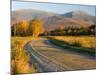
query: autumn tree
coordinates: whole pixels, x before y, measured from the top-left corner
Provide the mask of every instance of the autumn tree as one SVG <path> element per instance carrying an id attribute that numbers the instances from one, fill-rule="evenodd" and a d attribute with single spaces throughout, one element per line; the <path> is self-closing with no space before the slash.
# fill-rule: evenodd
<path id="1" fill-rule="evenodd" d="M 39 35 L 40 34 L 44 32 L 43 24 L 42 20 L 38 19 L 40 18 L 36 18 L 32 20 L 31 21 L 29 27 L 30 32 L 32 32 L 32 34 L 34 37 L 38 37 Z"/>
<path id="2" fill-rule="evenodd" d="M 23 36 L 27 35 L 28 26 L 28 22 L 24 20 L 23 20 L 19 22 L 16 28 L 16 30 L 18 34 Z"/>

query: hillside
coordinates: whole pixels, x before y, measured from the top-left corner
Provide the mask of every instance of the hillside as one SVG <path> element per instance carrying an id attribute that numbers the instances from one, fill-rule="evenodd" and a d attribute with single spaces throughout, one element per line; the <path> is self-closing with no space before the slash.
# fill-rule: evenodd
<path id="1" fill-rule="evenodd" d="M 78 10 L 77 11 L 73 11 L 68 13 L 63 14 L 63 16 L 72 18 L 77 19 L 83 20 L 86 21 L 95 22 L 96 17 L 95 19 L 95 17 L 90 15 L 85 12 Z"/>
<path id="2" fill-rule="evenodd" d="M 56 13 L 52 13 L 50 12 L 44 11 L 33 9 L 19 9 L 21 10 L 12 11 L 12 23 L 16 23 L 17 21 L 24 20 L 30 20 L 36 17 L 42 18 L 43 19 L 51 16 L 58 15 Z"/>
<path id="3" fill-rule="evenodd" d="M 12 11 L 12 24 L 13 24 L 20 21 L 21 20 L 30 20 L 35 18 L 36 17 L 41 18 L 44 23 L 44 26 L 46 30 L 51 30 L 61 27 L 87 27 L 94 24 L 95 26 L 95 21 L 96 17 L 94 16 L 92 16 L 86 13 L 87 12 L 79 11 L 80 10 L 70 12 L 63 14 L 54 13 L 50 12 L 44 11 L 33 9 L 19 9 L 21 10 Z"/>

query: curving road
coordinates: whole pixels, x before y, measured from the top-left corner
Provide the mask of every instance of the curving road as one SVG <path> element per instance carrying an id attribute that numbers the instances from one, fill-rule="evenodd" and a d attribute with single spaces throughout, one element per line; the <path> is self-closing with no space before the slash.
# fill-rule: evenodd
<path id="1" fill-rule="evenodd" d="M 37 72 L 50 72 L 61 71 L 65 71 L 80 70 L 91 69 L 95 69 L 96 67 L 96 62 L 95 58 L 92 57 L 87 55 L 81 54 L 74 52 L 69 51 L 71 50 L 63 49 L 54 45 L 50 43 L 48 39 L 44 38 L 40 38 L 39 40 L 35 40 L 30 42 L 25 45 L 25 48 L 31 56 L 31 63 L 35 64 L 36 66 Z"/>

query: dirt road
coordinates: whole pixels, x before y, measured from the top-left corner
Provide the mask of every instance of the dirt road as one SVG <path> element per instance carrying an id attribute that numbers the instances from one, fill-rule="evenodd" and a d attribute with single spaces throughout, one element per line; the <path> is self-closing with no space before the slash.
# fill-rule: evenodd
<path id="1" fill-rule="evenodd" d="M 45 38 L 41 38 L 41 39 L 33 41 L 30 42 L 25 45 L 25 48 L 31 56 L 31 63 L 34 63 L 36 66 L 37 72 L 50 72 L 61 71 L 65 71 L 80 70 L 91 69 L 95 69 L 96 67 L 96 62 L 95 58 L 93 58 L 89 56 L 87 56 L 83 54 L 84 55 L 74 52 L 72 52 L 69 50 L 58 47 L 52 44 L 51 44 L 49 40 Z"/>

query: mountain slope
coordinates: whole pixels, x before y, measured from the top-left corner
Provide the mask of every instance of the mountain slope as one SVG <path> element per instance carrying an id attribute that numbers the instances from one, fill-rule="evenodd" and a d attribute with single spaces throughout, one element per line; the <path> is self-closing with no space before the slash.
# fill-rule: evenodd
<path id="1" fill-rule="evenodd" d="M 83 20 L 86 21 L 94 22 L 95 24 L 95 20 L 96 18 L 95 17 L 90 15 L 85 12 L 78 10 L 77 11 L 73 11 L 68 13 L 63 14 L 63 16 L 72 18 L 77 19 Z"/>
<path id="2" fill-rule="evenodd" d="M 88 14 L 82 11 L 74 11 L 67 13 L 63 14 L 59 14 L 50 12 L 37 10 L 33 9 L 22 9 L 20 10 L 12 11 L 12 24 L 13 24 L 20 21 L 21 20 L 30 20 L 36 17 L 41 18 L 44 23 L 44 26 L 46 30 L 51 30 L 56 29 L 60 27 L 87 27 L 94 24 L 95 26 L 95 20 L 96 18 L 95 17 Z"/>
<path id="3" fill-rule="evenodd" d="M 56 15 L 58 14 L 54 13 L 38 10 L 34 9 L 22 9 L 20 10 L 12 11 L 12 22 L 15 22 L 15 20 L 30 20 L 34 18 L 34 17 L 38 17 L 43 19 L 44 18 L 45 18 Z"/>

